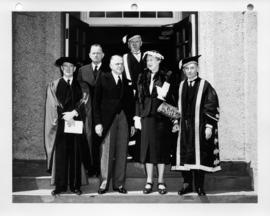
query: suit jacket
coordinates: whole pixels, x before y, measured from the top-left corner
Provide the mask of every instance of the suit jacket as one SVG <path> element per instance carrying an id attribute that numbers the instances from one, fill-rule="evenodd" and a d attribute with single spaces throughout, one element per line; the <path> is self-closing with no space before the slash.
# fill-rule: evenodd
<path id="1" fill-rule="evenodd" d="M 80 68 L 78 72 L 77 80 L 81 81 L 81 80 L 86 82 L 92 87 L 94 87 L 98 78 L 102 72 L 106 72 L 106 69 L 103 64 L 101 66 L 98 71 L 96 78 L 95 80 L 94 74 L 93 67 L 92 69 L 92 64 L 88 64 L 81 67 Z"/>
<path id="2" fill-rule="evenodd" d="M 93 102 L 94 110 L 94 119 L 95 125 L 99 124 L 103 124 L 103 132 L 102 137 L 104 137 L 109 129 L 115 116 L 119 110 L 119 105 L 126 115 L 129 126 L 131 126 L 133 122 L 132 118 L 133 118 L 135 111 L 134 106 L 131 106 L 132 98 L 133 94 L 131 88 L 128 86 L 129 84 L 128 80 L 122 75 L 122 86 L 120 96 L 117 90 L 117 86 L 112 74 L 112 72 L 108 73 L 104 73 L 100 74 L 96 84 L 94 96 L 94 104 Z"/>

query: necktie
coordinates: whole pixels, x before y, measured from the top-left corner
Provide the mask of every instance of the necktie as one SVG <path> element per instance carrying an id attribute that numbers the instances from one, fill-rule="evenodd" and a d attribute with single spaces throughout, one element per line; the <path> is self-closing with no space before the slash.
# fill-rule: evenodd
<path id="1" fill-rule="evenodd" d="M 122 83 L 121 77 L 119 75 L 118 77 L 117 86 L 121 87 Z"/>
<path id="2" fill-rule="evenodd" d="M 96 79 L 98 71 L 98 66 L 96 64 L 94 71 L 94 78 Z"/>
<path id="3" fill-rule="evenodd" d="M 67 82 L 68 86 L 72 86 L 70 84 L 70 79 L 68 79 Z"/>

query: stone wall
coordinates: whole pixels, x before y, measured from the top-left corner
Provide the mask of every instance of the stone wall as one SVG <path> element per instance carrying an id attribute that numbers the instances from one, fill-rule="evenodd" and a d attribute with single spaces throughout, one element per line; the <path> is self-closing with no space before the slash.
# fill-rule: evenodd
<path id="1" fill-rule="evenodd" d="M 200 60 L 200 73 L 202 77 L 210 81 L 216 89 L 219 96 L 221 112 L 221 117 L 219 125 L 221 154 L 221 159 L 235 161 L 239 160 L 249 162 L 253 169 L 255 182 L 257 178 L 257 14 L 254 12 L 200 12 L 198 17 L 199 21 L 198 29 L 199 35 L 199 52 L 202 56 Z"/>
<path id="2" fill-rule="evenodd" d="M 61 13 L 53 12 L 24 12 L 22 13 L 14 12 L 12 17 L 13 27 L 13 76 L 13 125 L 13 158 L 18 159 L 45 159 L 43 131 L 44 125 L 44 107 L 45 103 L 46 87 L 49 81 L 55 79 L 60 75 L 59 71 L 54 65 L 54 61 L 61 56 L 62 35 L 61 28 Z"/>

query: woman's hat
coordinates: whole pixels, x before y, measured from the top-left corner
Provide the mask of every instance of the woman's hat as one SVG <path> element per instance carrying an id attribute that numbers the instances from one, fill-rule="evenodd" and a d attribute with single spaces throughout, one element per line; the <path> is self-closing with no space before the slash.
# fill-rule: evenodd
<path id="1" fill-rule="evenodd" d="M 144 52 L 143 56 L 143 60 L 147 55 L 149 55 L 153 56 L 161 60 L 165 59 L 164 58 L 164 56 L 159 53 L 159 52 L 155 50 L 150 50 L 152 51 L 148 51 Z"/>

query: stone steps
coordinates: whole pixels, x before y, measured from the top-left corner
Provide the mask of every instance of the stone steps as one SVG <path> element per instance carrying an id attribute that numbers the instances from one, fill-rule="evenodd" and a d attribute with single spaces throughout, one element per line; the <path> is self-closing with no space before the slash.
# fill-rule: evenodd
<path id="1" fill-rule="evenodd" d="M 206 175 L 205 180 L 205 191 L 214 191 L 218 190 L 227 191 L 242 191 L 240 190 L 248 191 L 252 191 L 251 184 L 251 178 L 244 176 L 212 176 Z M 50 185 L 50 177 L 41 178 L 35 177 L 13 177 L 13 192 L 20 191 L 41 189 L 53 189 L 54 187 Z M 132 178 L 128 177 L 130 178 L 126 178 L 126 190 L 133 191 L 142 190 L 145 184 L 145 178 Z M 175 177 L 166 177 L 165 181 L 169 191 L 175 191 L 179 190 L 181 186 L 183 181 L 182 177 L 177 178 Z M 97 191 L 99 184 L 99 178 L 89 178 L 89 184 L 85 186 L 81 186 L 83 191 L 92 192 Z M 154 179 L 155 184 L 157 181 L 157 179 Z"/>
<path id="2" fill-rule="evenodd" d="M 248 164 L 243 162 L 223 162 L 221 165 L 223 170 L 215 173 L 207 173 L 205 177 L 205 189 L 207 192 L 216 191 L 252 191 L 252 178 L 248 174 Z M 52 190 L 54 187 L 50 185 L 50 176 L 46 171 L 46 165 L 45 161 L 13 161 L 13 192 L 32 190 L 47 189 Z M 127 165 L 126 189 L 130 191 L 141 191 L 146 183 L 144 165 L 137 163 L 129 162 Z M 170 166 L 166 166 L 165 173 L 165 181 L 169 191 L 178 191 L 184 181 L 180 172 L 174 172 L 170 171 Z M 89 184 L 81 187 L 84 192 L 96 192 L 99 186 L 99 179 L 94 177 L 89 179 Z M 154 182 L 157 183 L 156 173 Z M 156 189 L 156 183 L 154 187 Z"/>
<path id="3" fill-rule="evenodd" d="M 237 192 L 221 192 L 209 193 L 204 197 L 200 197 L 195 193 L 191 193 L 183 196 L 179 196 L 176 192 L 169 192 L 165 195 L 160 195 L 156 192 L 150 193 L 152 194 L 145 195 L 140 191 L 129 191 L 128 194 L 123 195 L 116 192 L 110 192 L 103 195 L 99 195 L 95 192 L 96 193 L 88 193 L 86 192 L 79 196 L 69 193 L 64 193 L 57 197 L 54 197 L 50 195 L 51 190 L 46 189 L 44 190 L 39 190 L 28 191 L 18 192 L 14 192 L 12 199 L 13 199 L 13 203 L 185 203 L 250 203 L 257 203 L 258 201 L 256 193 L 243 191 Z"/>
<path id="4" fill-rule="evenodd" d="M 57 203 L 113 203 L 117 202 L 132 203 L 191 203 L 212 202 L 216 203 L 223 202 L 257 202 L 257 197 L 252 190 L 252 179 L 249 174 L 249 164 L 242 162 L 221 162 L 222 171 L 214 173 L 207 173 L 205 177 L 205 189 L 208 195 L 206 198 L 200 198 L 195 193 L 191 194 L 186 197 L 181 197 L 177 195 L 177 191 L 181 188 L 183 181 L 181 172 L 170 172 L 170 166 L 166 166 L 165 173 L 165 179 L 169 192 L 166 196 L 161 196 L 156 192 L 157 188 L 157 181 L 155 172 L 154 187 L 154 192 L 150 195 L 143 195 L 142 190 L 145 184 L 145 173 L 144 166 L 138 163 L 128 162 L 127 167 L 126 189 L 130 192 L 126 195 L 122 195 L 113 191 L 110 186 L 109 192 L 101 196 L 97 194 L 99 183 L 99 179 L 95 177 L 89 178 L 89 184 L 81 187 L 84 195 L 78 196 L 69 192 L 61 194 L 60 198 L 54 198 L 49 194 L 55 187 L 50 185 L 50 176 L 46 171 L 46 161 L 27 161 L 13 160 L 13 202 L 20 203 L 39 203 L 43 202 L 50 203 L 50 202 Z M 230 193 L 235 192 L 235 195 L 217 195 L 218 192 Z M 248 195 L 239 195 L 239 191 L 243 191 L 246 193 L 253 193 Z"/>

